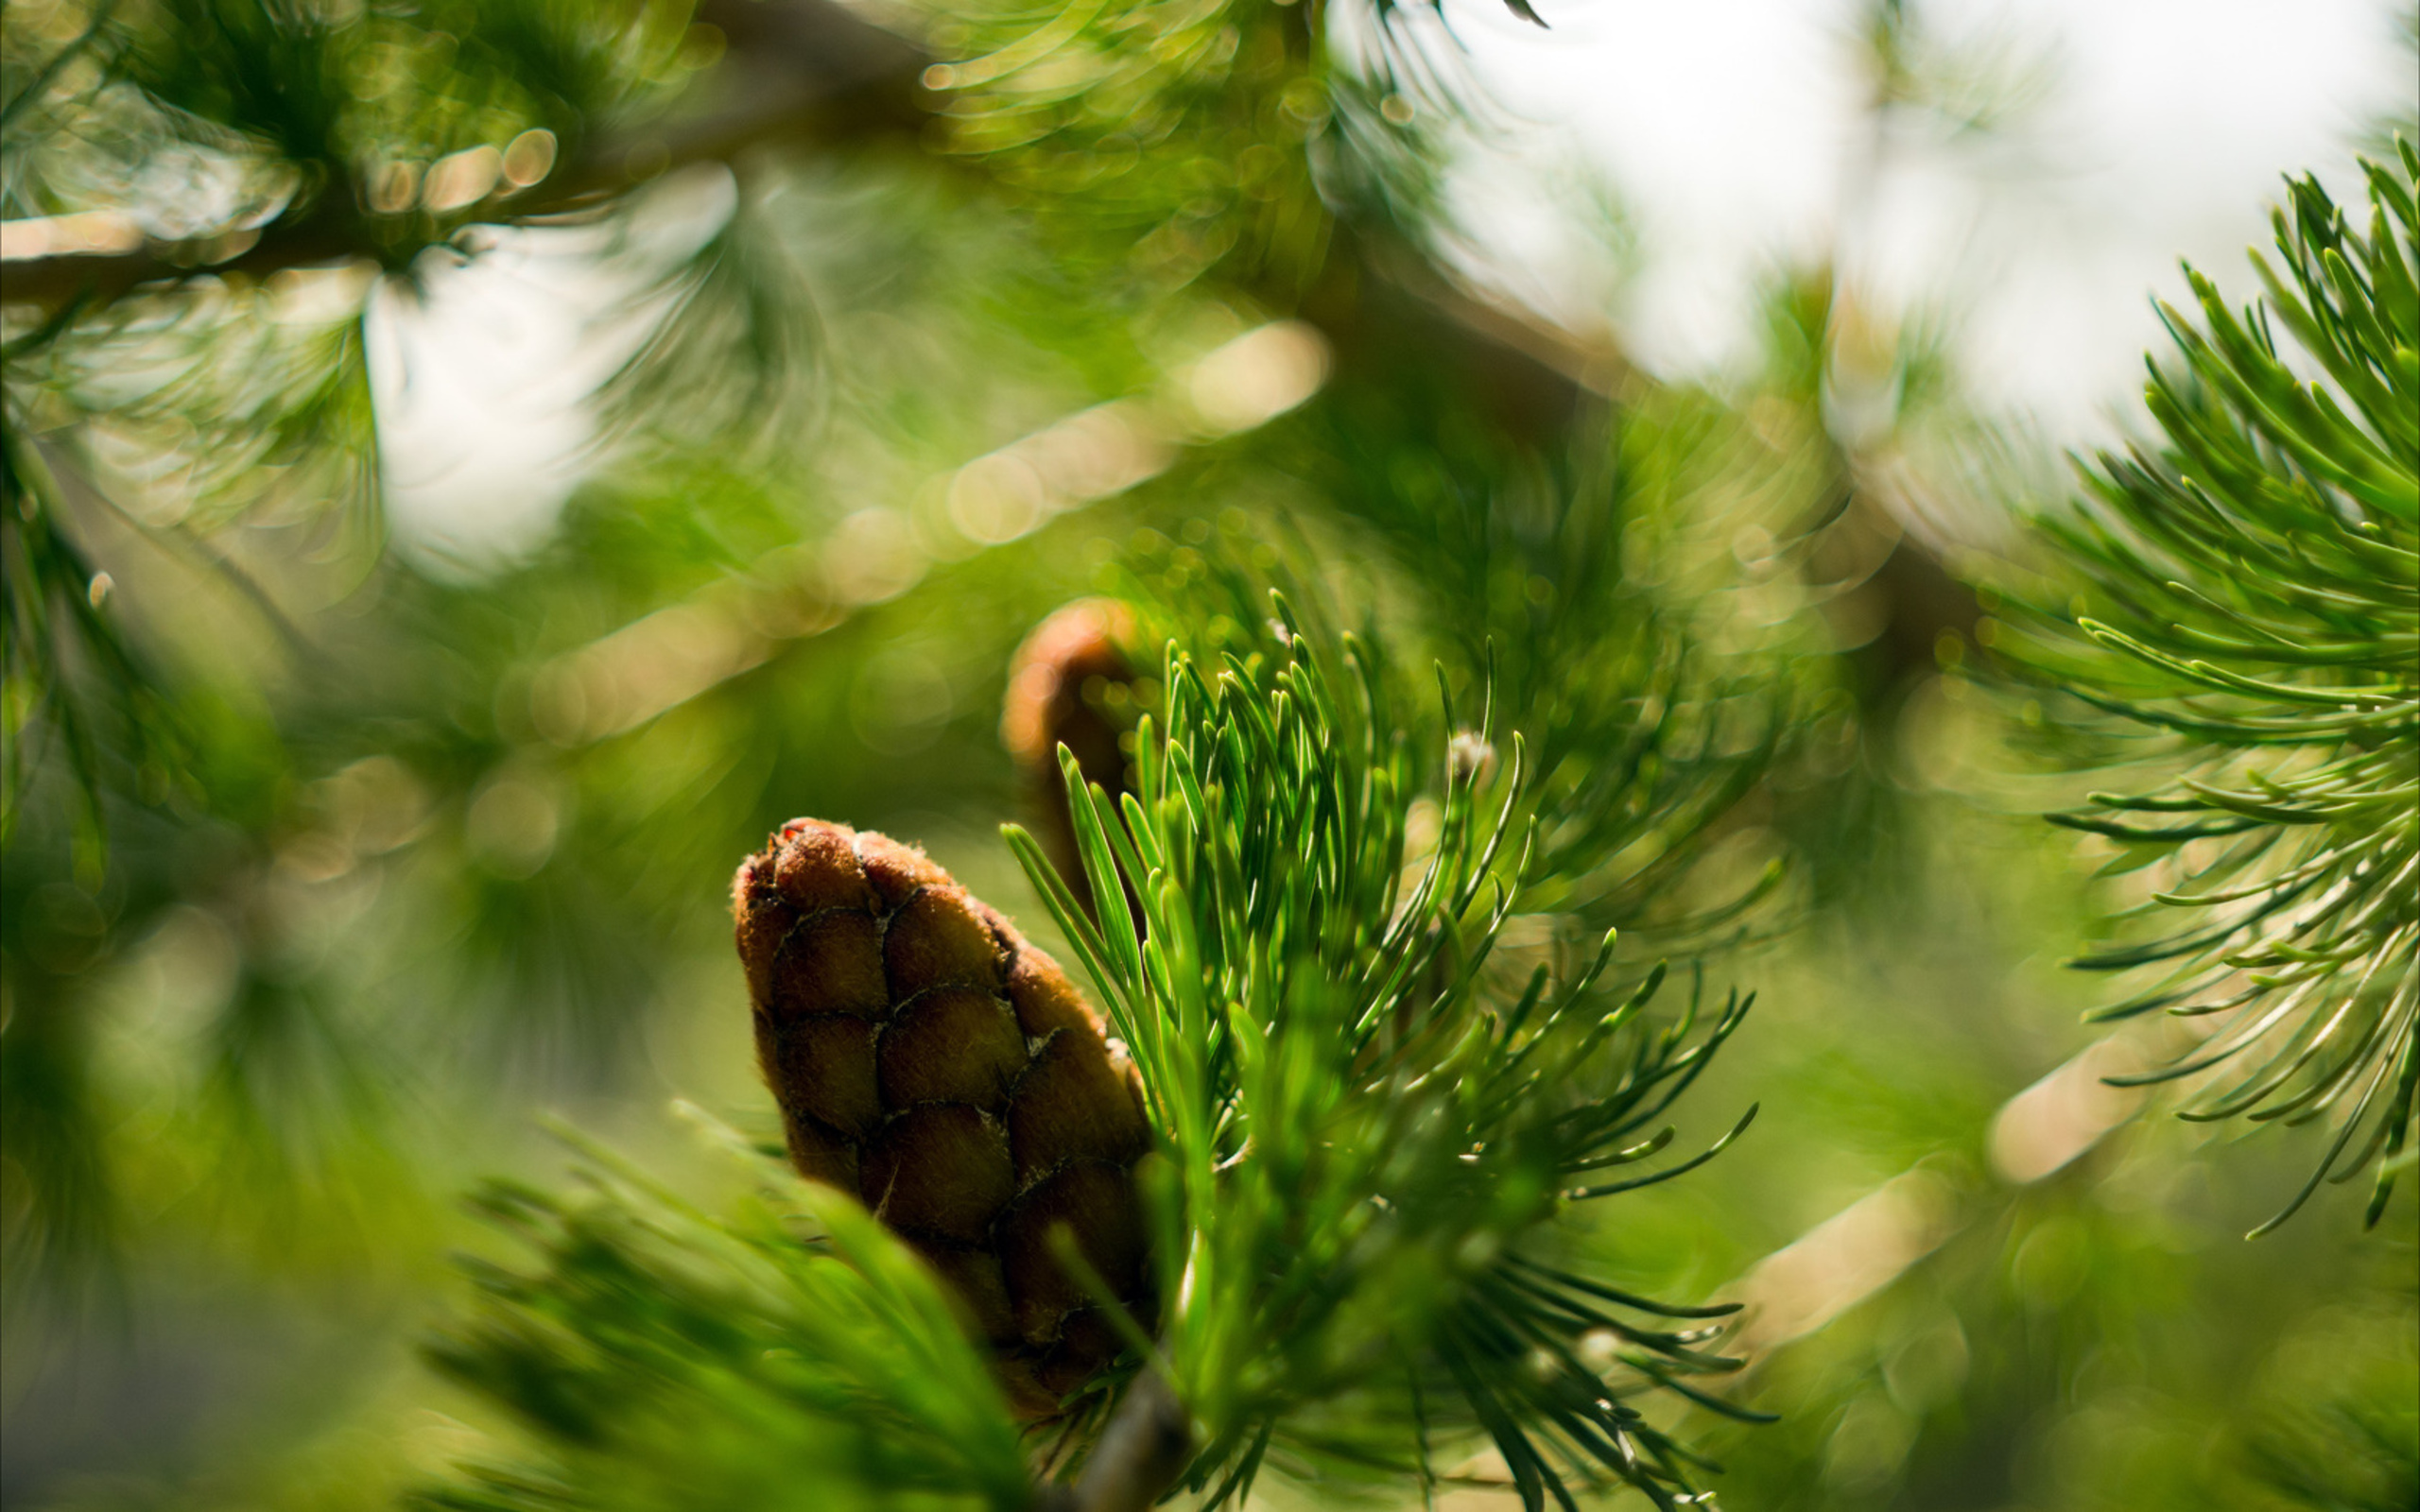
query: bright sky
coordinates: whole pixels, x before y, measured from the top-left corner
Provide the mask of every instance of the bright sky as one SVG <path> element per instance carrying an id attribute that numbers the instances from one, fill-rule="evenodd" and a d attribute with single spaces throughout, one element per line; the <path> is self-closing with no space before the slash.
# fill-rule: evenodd
<path id="1" fill-rule="evenodd" d="M 1949 41 L 1999 40 L 2003 55 L 2031 60 L 2043 84 L 2029 113 L 1987 151 L 1962 153 L 1916 144 L 1876 185 L 1863 215 L 1841 215 L 1848 168 L 1862 156 L 1859 59 L 1850 38 L 1861 0 L 1535 0 L 1554 29 L 1541 32 L 1489 0 L 1446 0 L 1448 13 L 1507 112 L 1499 151 L 1470 163 L 1458 189 L 1496 279 L 1540 309 L 1587 324 L 1609 321 L 1634 358 L 1666 374 L 1716 374 L 1746 354 L 1755 280 L 1834 241 L 1888 300 L 1945 308 L 1960 323 L 1969 378 L 1987 402 L 2031 415 L 2060 441 L 2108 439 L 2133 413 L 2143 351 L 2162 340 L 2146 296 L 2180 297 L 2184 255 L 2247 298 L 2255 287 L 2241 249 L 2267 239 L 2265 217 L 2283 171 L 2309 168 L 2348 188 L 2352 144 L 2387 113 L 2409 114 L 2419 88 L 2388 0 L 1930 0 L 1914 8 Z M 592 428 L 571 400 L 612 362 L 582 335 L 575 257 L 525 237 L 434 281 L 425 308 L 385 296 L 372 322 L 393 520 L 404 545 L 508 558 L 543 538 L 579 471 Z M 1637 274 L 1615 287 L 1603 258 L 1570 230 L 1594 180 L 1610 186 L 1637 235 Z M 729 189 L 700 180 L 677 192 L 712 198 Z"/>
<path id="2" fill-rule="evenodd" d="M 585 401 L 640 345 L 649 314 L 663 306 L 615 256 L 626 253 L 641 266 L 672 264 L 729 218 L 735 188 L 728 170 L 709 164 L 675 174 L 649 186 L 640 225 L 623 240 L 597 229 L 494 230 L 484 251 L 465 264 L 424 256 L 419 298 L 389 283 L 374 292 L 366 321 L 372 389 L 379 418 L 389 518 L 398 544 L 429 571 L 475 573 L 527 554 L 545 541 L 570 492 L 590 464 L 597 428 Z"/>
<path id="3" fill-rule="evenodd" d="M 2388 113 L 2410 114 L 2420 82 L 2385 0 L 1928 0 L 1910 7 L 1947 41 L 2000 43 L 2002 55 L 2033 61 L 2041 85 L 2032 107 L 1993 149 L 1963 158 L 1918 145 L 1841 237 L 1847 255 L 1896 299 L 1942 303 L 1964 319 L 1971 378 L 1990 398 L 2031 413 L 2062 439 L 2104 431 L 2106 410 L 2137 391 L 2142 352 L 2161 339 L 2147 296 L 2182 297 L 2181 255 L 2248 297 L 2254 287 L 2242 249 L 2269 239 L 2265 216 L 2285 171 L 2316 170 L 2336 188 L 2349 186 L 2353 145 Z M 1630 212 L 1641 241 L 1639 276 L 1611 300 L 1614 323 L 1633 355 L 1667 373 L 1703 373 L 1737 360 L 1749 338 L 1750 287 L 1765 269 L 1824 249 L 1841 223 L 1845 170 L 1864 154 L 1855 0 L 1536 0 L 1552 31 L 1540 31 L 1487 0 L 1449 0 L 1449 13 L 1499 97 L 1532 123 L 1513 135 L 1512 159 L 1465 177 L 1498 263 L 1547 266 L 1543 278 L 1506 281 L 1543 308 L 1572 315 L 1605 298 L 1559 258 L 1552 204 L 1572 199 L 1574 164 L 1603 174 Z"/>

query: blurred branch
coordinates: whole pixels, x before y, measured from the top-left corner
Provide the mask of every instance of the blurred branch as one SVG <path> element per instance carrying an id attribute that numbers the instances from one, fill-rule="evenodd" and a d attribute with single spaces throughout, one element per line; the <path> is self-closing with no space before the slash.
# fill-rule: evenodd
<path id="1" fill-rule="evenodd" d="M 1985 1139 L 1990 1172 L 1997 1183 L 1987 1194 L 1937 1156 L 1919 1162 L 1760 1261 L 1720 1294 L 1743 1304 L 1743 1324 L 1726 1348 L 1754 1366 L 1794 1341 L 1810 1335 L 1893 1283 L 1981 1217 L 1992 1196 L 2010 1199 L 2082 1160 L 2142 1113 L 2150 1099 L 2127 1079 L 2206 1037 L 2206 1027 L 2192 1021 L 2164 1021 L 2098 1040 L 2000 1104 L 1988 1122 Z"/>
<path id="2" fill-rule="evenodd" d="M 1763 1260 L 1721 1294 L 1740 1302 L 1745 1319 L 1725 1348 L 1754 1365 L 1784 1345 L 1813 1332 L 1889 1285 L 1960 1230 L 1971 1215 L 1962 1212 L 1956 1184 L 1927 1165 L 1921 1164 L 1889 1181 Z"/>
<path id="3" fill-rule="evenodd" d="M 1137 1377 L 1107 1426 L 1075 1486 L 1046 1484 L 1037 1486 L 1036 1504 L 1041 1512 L 1144 1512 L 1168 1491 L 1184 1470 L 1194 1448 L 1189 1418 L 1160 1373 L 1145 1369 Z"/>
<path id="4" fill-rule="evenodd" d="M 731 160 L 755 148 L 788 142 L 832 144 L 895 138 L 918 141 L 934 119 L 919 78 L 933 58 L 917 44 L 824 0 L 704 0 L 694 15 L 723 32 L 729 50 L 695 94 L 716 101 L 709 113 L 606 136 L 535 185 L 495 201 L 488 223 L 526 223 L 596 209 L 649 178 L 683 164 Z M 1458 366 L 1476 366 L 1475 391 L 1491 396 L 1503 421 L 1524 435 L 1561 431 L 1585 395 L 1616 393 L 1630 382 L 1633 371 L 1618 351 L 1585 343 L 1453 282 L 1421 256 L 1348 233 L 1325 278 L 1296 301 L 1274 289 L 1253 291 L 1273 309 L 1294 303 L 1345 352 L 1369 345 L 1368 336 L 1411 319 L 1427 338 L 1460 349 Z M 59 309 L 79 296 L 99 303 L 143 285 L 206 275 L 253 277 L 354 258 L 379 259 L 384 249 L 368 216 L 331 197 L 311 213 L 267 227 L 230 256 L 226 236 L 133 245 L 141 234 L 130 217 L 83 215 L 70 231 L 81 249 L 3 258 L 0 302 Z"/>
<path id="5" fill-rule="evenodd" d="M 786 643 L 827 632 L 857 610 L 901 595 L 922 578 L 929 563 L 912 523 L 900 511 L 876 507 L 853 514 L 820 542 L 782 547 L 737 574 L 557 658 L 542 670 L 529 688 L 532 722 L 541 734 L 567 747 L 623 733 L 760 665 Z M 1309 399 L 1327 378 L 1328 351 L 1321 337 L 1303 322 L 1280 321 L 1248 331 L 1171 375 L 1162 398 L 1127 398 L 1090 407 L 979 457 L 948 474 L 936 491 L 946 501 L 946 525 L 983 548 L 1020 539 L 1063 513 L 1139 486 L 1173 464 L 1180 445 L 1204 443 L 1256 427 Z"/>
<path id="6" fill-rule="evenodd" d="M 867 22 L 828 0 L 703 0 L 694 16 L 723 32 L 729 50 L 692 96 L 715 102 L 706 113 L 604 136 L 532 187 L 493 200 L 486 223 L 527 223 L 596 209 L 648 179 L 684 164 L 732 160 L 753 149 L 786 143 L 835 144 L 891 139 L 918 142 L 934 120 L 920 78 L 932 57 L 914 43 Z M 1410 321 L 1425 338 L 1453 349 L 1502 422 L 1531 438 L 1560 433 L 1587 396 L 1611 394 L 1628 386 L 1633 371 L 1619 352 L 1586 343 L 1457 284 L 1413 250 L 1340 229 L 1339 253 L 1309 291 L 1251 290 L 1271 310 L 1298 306 L 1346 356 Z M 144 244 L 131 217 L 82 215 L 59 230 L 79 249 L 5 258 L 0 302 L 58 309 L 80 296 L 96 304 L 146 284 L 207 275 L 261 278 L 286 268 L 390 256 L 371 217 L 333 194 L 305 215 L 268 226 L 227 256 L 233 236 Z M 21 243 L 32 222 L 10 222 Z"/>
<path id="7" fill-rule="evenodd" d="M 524 223 L 593 210 L 673 167 L 734 159 L 754 148 L 788 141 L 833 142 L 917 132 L 927 117 L 914 96 L 923 57 L 911 44 L 821 1 L 706 0 L 696 18 L 721 29 L 732 45 L 698 94 L 716 102 L 705 113 L 605 136 L 527 191 L 495 199 L 490 222 Z M 78 250 L 6 258 L 0 302 L 57 308 L 80 296 L 104 302 L 143 285 L 206 275 L 261 278 L 280 270 L 361 258 L 385 260 L 373 219 L 333 192 L 303 215 L 268 226 L 243 249 L 204 265 L 196 259 L 226 245 L 224 236 L 150 243 L 130 249 Z M 97 235 L 79 224 L 80 240 L 108 249 L 138 234 L 130 218 L 120 237 Z"/>
<path id="8" fill-rule="evenodd" d="M 1328 275 L 1302 300 L 1303 313 L 1337 343 L 1342 367 L 1352 368 L 1357 357 L 1392 364 L 1407 346 L 1453 353 L 1444 365 L 1466 375 L 1468 398 L 1511 433 L 1536 443 L 1565 435 L 1579 411 L 1593 400 L 1618 397 L 1634 389 L 1641 378 L 1623 352 L 1607 341 L 1589 342 L 1450 276 L 1429 260 L 1398 244 L 1373 240 L 1345 226 L 1337 236 L 1342 255 L 1332 259 Z"/>

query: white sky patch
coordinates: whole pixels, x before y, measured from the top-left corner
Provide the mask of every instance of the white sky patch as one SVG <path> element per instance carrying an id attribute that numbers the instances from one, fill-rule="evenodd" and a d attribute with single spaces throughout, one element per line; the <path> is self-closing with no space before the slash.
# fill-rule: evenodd
<path id="1" fill-rule="evenodd" d="M 1632 354 L 1655 372 L 1700 377 L 1735 368 L 1753 352 L 1755 281 L 1833 246 L 1892 303 L 1945 307 L 1962 318 L 1964 366 L 1985 401 L 2032 415 L 2061 439 L 2104 429 L 2109 408 L 2132 399 L 2145 349 L 2162 341 L 2148 298 L 2181 296 L 2183 256 L 2249 297 L 2243 247 L 2267 241 L 2266 214 L 2285 172 L 2316 169 L 2334 187 L 2352 190 L 2352 141 L 2418 90 L 2386 0 L 1938 0 L 1910 8 L 1947 39 L 2000 38 L 2046 65 L 2048 87 L 2001 144 L 1980 156 L 1918 144 L 1874 190 L 1870 211 L 1845 227 L 1841 211 L 1864 147 L 1861 73 L 1853 34 L 1865 7 L 1848 0 L 1537 0 L 1553 30 L 1538 31 L 1488 0 L 1454 0 L 1450 13 L 1481 76 L 1524 123 L 1465 171 L 1458 187 L 1503 285 L 1559 319 L 1609 318 Z M 1608 178 L 1636 223 L 1636 274 L 1610 295 L 1565 229 L 1573 161 Z"/>
<path id="2" fill-rule="evenodd" d="M 423 569 L 441 576 L 476 576 L 509 566 L 543 545 L 593 459 L 600 437 L 590 399 L 641 344 L 664 302 L 648 293 L 654 278 L 720 230 L 735 206 L 736 187 L 726 169 L 712 167 L 674 176 L 646 192 L 622 224 L 489 231 L 485 249 L 466 262 L 441 250 L 424 255 L 418 294 L 389 281 L 376 289 L 365 322 L 373 398 L 378 416 L 389 522 L 395 545 Z"/>

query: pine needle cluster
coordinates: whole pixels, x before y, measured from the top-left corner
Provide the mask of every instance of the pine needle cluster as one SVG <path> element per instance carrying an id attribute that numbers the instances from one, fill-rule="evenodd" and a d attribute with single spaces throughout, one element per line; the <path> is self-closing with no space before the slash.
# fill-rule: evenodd
<path id="1" fill-rule="evenodd" d="M 2149 899 L 2126 918 L 2137 936 L 2080 960 L 2086 970 L 2148 972 L 2149 985 L 2099 1015 L 2118 1020 L 2163 1009 L 2210 1026 L 2197 1049 L 2134 1082 L 2214 1077 L 2183 1110 L 2185 1118 L 2333 1125 L 2325 1158 L 2271 1228 L 2326 1180 L 2377 1172 L 2366 1221 L 2376 1224 L 2410 1155 L 2420 1071 L 2420 219 L 2414 219 L 2420 156 L 2402 142 L 2394 163 L 2363 163 L 2372 215 L 2363 235 L 2314 179 L 2298 180 L 2274 218 L 2278 262 L 2255 256 L 2268 300 L 2236 313 L 2205 276 L 2190 274 L 2200 318 L 2163 307 L 2182 362 L 2153 369 L 2147 400 L 2166 444 L 2104 457 L 2088 472 L 2093 501 L 2044 527 L 2086 582 L 2066 610 L 2019 611 L 2025 634 L 2000 637 L 2001 648 L 2147 737 L 2103 752 L 2160 772 L 2152 785 L 2100 793 L 2052 821 L 2115 842 L 2109 874 L 2159 867 Z"/>
<path id="2" fill-rule="evenodd" d="M 731 1214 L 713 1215 L 607 1151 L 583 1143 L 585 1194 L 567 1197 L 495 1183 L 479 1195 L 476 1211 L 527 1244 L 538 1260 L 526 1271 L 478 1263 L 479 1309 L 430 1350 L 438 1368 L 475 1393 L 508 1406 L 528 1433 L 521 1450 L 467 1465 L 450 1484 L 422 1491 L 418 1504 L 456 1512 L 568 1512 L 572 1509 L 753 1506 L 1017 1508 L 1032 1490 L 1009 1405 L 935 1274 L 851 1198 L 829 1187 L 801 1181 L 729 1130 L 700 1119 L 757 1187 Z"/>
<path id="3" fill-rule="evenodd" d="M 1631 1177 L 1672 1138 L 1659 1121 L 1748 1010 L 1735 993 L 1697 1036 L 1698 1005 L 1660 1027 L 1646 1019 L 1662 970 L 1608 991 L 1614 937 L 1576 960 L 1500 972 L 1490 962 L 1536 853 L 1539 825 L 1513 820 L 1526 772 L 1519 737 L 1498 769 L 1483 756 L 1494 713 L 1457 731 L 1447 696 L 1434 750 L 1417 757 L 1390 715 L 1385 669 L 1370 643 L 1344 636 L 1321 652 L 1279 596 L 1265 631 L 1233 631 L 1212 663 L 1172 650 L 1165 671 L 1167 740 L 1140 731 L 1135 788 L 1115 810 L 1068 765 L 1079 835 L 1095 898 L 1110 900 L 1096 929 L 1024 833 L 1010 835 L 1137 1060 L 1164 1155 L 1140 1169 L 1166 1307 L 1151 1368 L 1167 1371 L 1203 1437 L 1183 1483 L 1217 1505 L 1248 1490 L 1265 1465 L 1303 1477 L 1409 1476 L 1438 1485 L 1476 1436 L 1493 1442 L 1529 1507 L 1623 1481 L 1668 1507 L 1691 1490 L 1694 1460 L 1633 1399 L 1661 1389 L 1733 1412 L 1686 1378 L 1737 1367 L 1709 1348 L 1714 1330 L 1663 1322 L 1729 1311 L 1670 1307 L 1598 1283 L 1556 1264 L 1556 1218 L 1571 1208 L 1678 1176 L 1713 1153 Z M 1442 787 L 1434 842 L 1420 855 L 1406 832 L 1409 802 L 1432 773 Z M 1139 918 L 1117 904 L 1119 871 L 1138 880 Z"/>

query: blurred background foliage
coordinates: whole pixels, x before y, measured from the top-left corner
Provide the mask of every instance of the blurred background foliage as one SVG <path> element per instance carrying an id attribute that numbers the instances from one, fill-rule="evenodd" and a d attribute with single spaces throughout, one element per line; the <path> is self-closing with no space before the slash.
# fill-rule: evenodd
<path id="1" fill-rule="evenodd" d="M 2299 1189 L 2321 1141 L 2139 1118 L 2153 1094 L 2102 1091 L 2083 1013 L 2109 1000 L 2057 961 L 2104 934 L 2103 841 L 2042 825 L 2094 784 L 2015 752 L 2046 713 L 1980 656 L 1974 580 L 2000 584 L 2015 510 L 2077 491 L 2060 459 L 1966 391 L 1940 313 L 1896 306 L 1829 254 L 1773 271 L 1758 369 L 1723 387 L 1651 377 L 1599 332 L 1557 327 L 1469 282 L 1446 167 L 1521 125 L 1466 77 L 1443 9 L 1202 0 L 1046 7 L 754 0 L 390 6 L 274 0 L 12 1 L 0 48 L 6 764 L 0 865 L 0 1218 L 5 1228 L 5 1498 L 11 1507 L 379 1506 L 484 1452 L 495 1409 L 426 1370 L 414 1349 L 459 1297 L 449 1252 L 499 1246 L 455 1199 L 486 1174 L 558 1178 L 532 1113 L 553 1108 L 703 1191 L 739 1185 L 662 1112 L 672 1095 L 763 1123 L 721 902 L 731 865 L 782 817 L 807 812 L 919 840 L 976 892 L 1049 935 L 995 829 L 1024 799 L 995 730 L 1012 648 L 1055 606 L 1143 578 L 1172 599 L 1287 562 L 1471 701 L 1489 661 L 1555 822 L 1513 941 L 1623 927 L 1628 970 L 1666 954 L 1761 995 L 1682 1126 L 1702 1146 L 1755 1101 L 1760 1125 L 1703 1175 L 1647 1192 L 1577 1238 L 1616 1283 L 1681 1301 L 1754 1294 L 1773 1319 L 1735 1398 L 1782 1418 L 1756 1429 L 1669 1407 L 1665 1423 L 1729 1466 L 1715 1485 L 1735 1508 L 2409 1507 L 2413 1496 L 2413 1203 L 2357 1242 L 2360 1202 L 2336 1192 L 2257 1246 L 2237 1240 Z M 441 375 L 444 310 L 567 306 L 570 429 L 494 487 L 415 476 L 401 416 Z M 2039 67 L 1941 43 L 1918 6 L 1863 8 L 1874 160 L 1910 140 L 1983 144 L 2023 116 Z M 2160 462 L 2103 485 L 2160 488 Z"/>

